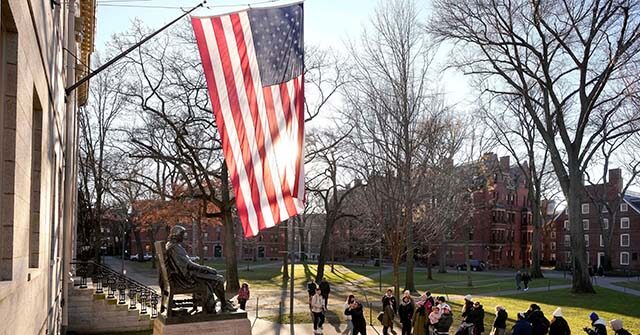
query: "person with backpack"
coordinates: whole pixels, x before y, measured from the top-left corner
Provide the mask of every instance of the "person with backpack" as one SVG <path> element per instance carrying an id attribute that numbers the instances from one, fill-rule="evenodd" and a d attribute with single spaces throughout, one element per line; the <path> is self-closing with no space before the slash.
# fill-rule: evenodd
<path id="1" fill-rule="evenodd" d="M 549 335 L 571 335 L 571 331 L 569 326 L 567 322 L 564 318 L 560 306 L 552 314 L 553 317 L 550 323 L 549 331 Z"/>
<path id="2" fill-rule="evenodd" d="M 508 314 L 503 306 L 496 306 L 495 311 L 496 309 L 496 317 L 494 321 L 492 330 L 490 334 L 491 335 L 505 335 L 506 329 L 506 323 L 508 316 Z"/>
<path id="3" fill-rule="evenodd" d="M 525 313 L 526 319 L 532 326 L 532 335 L 544 335 L 548 334 L 550 322 L 544 315 L 539 305 L 535 304 L 531 304 L 529 310 Z"/>

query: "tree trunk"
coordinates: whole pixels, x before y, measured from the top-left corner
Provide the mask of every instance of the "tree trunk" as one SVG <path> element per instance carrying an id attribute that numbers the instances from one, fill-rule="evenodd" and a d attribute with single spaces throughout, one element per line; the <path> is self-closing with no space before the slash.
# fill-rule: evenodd
<path id="1" fill-rule="evenodd" d="M 322 240 L 320 248 L 320 252 L 318 258 L 318 262 L 316 278 L 315 280 L 319 283 L 323 279 L 324 273 L 324 268 L 326 263 L 327 255 L 329 248 L 329 244 L 331 235 L 335 221 L 334 216 L 329 212 L 326 217 L 325 224 L 325 231 Z"/>
<path id="2" fill-rule="evenodd" d="M 572 280 L 572 292 L 577 293 L 595 293 L 589 274 L 586 256 L 584 233 L 581 216 L 581 196 L 584 191 L 584 187 L 582 183 L 582 175 L 579 171 L 578 167 L 572 167 L 572 161 L 568 162 L 570 174 L 569 195 L 567 198 L 567 203 L 569 218 L 571 242 L 572 264 L 573 273 Z"/>
<path id="3" fill-rule="evenodd" d="M 469 255 L 469 251 L 470 245 L 469 247 L 470 239 L 470 222 L 466 222 L 467 230 L 466 228 L 465 234 L 466 236 L 464 246 L 465 260 L 466 268 L 467 282 L 467 286 L 472 287 L 473 285 L 472 281 L 471 268 L 470 260 Z"/>
<path id="4" fill-rule="evenodd" d="M 439 264 L 438 273 L 447 273 L 447 265 L 446 267 L 447 259 L 447 251 L 448 251 L 446 238 L 444 239 L 441 244 L 440 249 L 440 259 Z"/>
<path id="5" fill-rule="evenodd" d="M 224 229 L 224 251 L 226 271 L 226 291 L 230 293 L 235 293 L 240 289 L 237 263 L 237 257 L 235 241 L 235 225 L 232 217 L 231 208 L 232 204 L 229 197 L 229 178 L 226 163 L 223 163 L 222 170 L 222 190 L 223 207 L 222 209 Z"/>
<path id="6" fill-rule="evenodd" d="M 427 265 L 427 279 L 429 280 L 433 280 L 432 274 L 431 255 L 429 248 L 428 247 L 427 254 L 427 259 L 426 257 Z"/>
<path id="7" fill-rule="evenodd" d="M 394 293 L 396 300 L 396 301 L 400 301 L 399 299 L 400 297 L 399 282 L 400 276 L 399 278 L 400 272 L 399 265 L 399 261 L 394 258 L 393 265 L 393 279 Z"/>
<path id="8" fill-rule="evenodd" d="M 413 294 L 417 293 L 415 286 L 414 277 L 414 269 L 415 265 L 414 256 L 414 238 L 413 219 L 412 221 L 409 214 L 405 220 L 408 220 L 407 229 L 407 243 L 406 241 L 407 249 L 406 271 L 405 278 L 405 290 L 409 290 Z"/>
<path id="9" fill-rule="evenodd" d="M 532 263 L 530 269 L 530 274 L 532 278 L 544 278 L 541 268 L 540 262 L 541 258 L 540 256 L 541 250 L 541 240 L 542 218 L 540 205 L 539 194 L 534 194 L 535 198 L 533 199 L 532 218 L 533 224 L 532 257 Z"/>
<path id="10" fill-rule="evenodd" d="M 289 223 L 289 220 L 285 220 L 282 224 L 282 229 L 284 229 L 284 234 L 285 248 L 286 252 L 283 256 L 283 270 L 282 268 L 283 275 L 283 285 L 285 285 L 289 279 L 289 272 L 288 265 L 289 253 L 293 250 L 290 250 L 291 247 L 289 241 L 289 231 L 288 227 Z"/>

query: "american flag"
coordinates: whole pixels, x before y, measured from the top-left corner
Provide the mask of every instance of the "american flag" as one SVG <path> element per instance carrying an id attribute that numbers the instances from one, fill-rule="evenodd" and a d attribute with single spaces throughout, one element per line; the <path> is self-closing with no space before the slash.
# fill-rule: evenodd
<path id="1" fill-rule="evenodd" d="M 192 17 L 192 22 L 203 66 L 217 126 L 221 135 L 223 150 L 232 181 L 238 212 L 246 236 L 254 236 L 261 230 L 275 225 L 302 212 L 304 195 L 303 145 L 304 141 L 304 99 L 303 76 L 304 61 L 303 44 L 303 4 L 297 3 L 280 7 L 252 8 L 239 12 L 211 17 Z"/>

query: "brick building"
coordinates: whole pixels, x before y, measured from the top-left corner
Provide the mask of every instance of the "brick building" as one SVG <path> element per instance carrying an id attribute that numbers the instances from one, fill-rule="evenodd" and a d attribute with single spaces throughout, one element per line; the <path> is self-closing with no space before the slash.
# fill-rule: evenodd
<path id="1" fill-rule="evenodd" d="M 49 1 L 21 0 L 1 0 L 0 15 L 0 141 L 2 170 L 0 174 L 0 219 L 0 314 L 2 318 L 0 334 L 63 334 L 68 323 L 67 306 L 70 263 L 73 258 L 76 207 L 77 121 L 78 106 L 86 102 L 87 84 L 67 95 L 64 90 L 79 78 L 89 62 L 92 50 L 95 21 L 95 0 Z"/>
<path id="2" fill-rule="evenodd" d="M 599 267 L 604 261 L 606 243 L 611 242 L 611 265 L 614 270 L 622 270 L 627 269 L 640 270 L 640 195 L 628 193 L 620 198 L 620 193 L 622 189 L 622 178 L 620 169 L 611 169 L 609 173 L 608 183 L 586 186 L 586 193 L 581 196 L 581 218 L 583 226 L 588 261 L 590 265 Z M 569 267 L 571 258 L 570 237 L 566 212 L 562 212 L 550 225 L 547 231 L 548 246 L 549 252 L 544 254 L 546 262 L 556 260 L 558 267 Z M 610 240 L 606 239 L 610 233 Z"/>
<path id="3" fill-rule="evenodd" d="M 526 186 L 526 177 L 518 166 L 510 164 L 510 156 L 500 157 L 493 153 L 487 153 L 477 162 L 479 171 L 483 171 L 484 187 L 473 193 L 473 200 L 475 204 L 475 212 L 472 218 L 468 237 L 469 241 L 469 258 L 484 261 L 490 268 L 508 268 L 529 267 L 531 260 L 531 246 L 533 230 L 531 208 L 528 199 L 528 190 Z M 461 264 L 465 262 L 464 248 L 467 231 L 461 230 L 456 232 L 451 240 L 447 242 L 447 265 Z"/>

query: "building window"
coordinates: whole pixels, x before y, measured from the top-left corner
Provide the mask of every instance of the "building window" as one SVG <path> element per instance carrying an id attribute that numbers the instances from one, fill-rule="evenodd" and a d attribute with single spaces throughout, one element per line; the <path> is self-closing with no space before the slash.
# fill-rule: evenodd
<path id="1" fill-rule="evenodd" d="M 623 212 L 627 212 L 628 210 L 628 205 L 625 203 L 621 203 L 620 207 L 620 211 Z"/>
<path id="2" fill-rule="evenodd" d="M 553 231 L 551 233 L 551 239 L 556 239 L 556 233 L 557 232 Z"/>
<path id="3" fill-rule="evenodd" d="M 587 264 L 591 264 L 590 254 L 587 250 L 586 254 Z"/>
<path id="4" fill-rule="evenodd" d="M 627 217 L 622 217 L 620 220 L 620 228 L 623 229 L 629 229 L 629 218 Z"/>
<path id="5" fill-rule="evenodd" d="M 585 247 L 589 247 L 589 235 L 587 234 L 584 235 Z"/>
<path id="6" fill-rule="evenodd" d="M 570 234 L 569 236 L 568 234 L 564 236 L 564 244 L 565 246 L 569 246 L 570 244 Z"/>
<path id="7" fill-rule="evenodd" d="M 551 242 L 551 243 L 550 247 L 552 251 L 555 251 L 556 249 L 556 242 Z"/>
<path id="8" fill-rule="evenodd" d="M 606 218 L 604 218 L 602 222 L 603 224 L 603 228 L 604 230 L 608 230 L 609 228 L 609 220 Z"/>
<path id="9" fill-rule="evenodd" d="M 629 265 L 629 253 L 627 252 L 621 252 L 620 255 L 620 265 Z"/>
<path id="10" fill-rule="evenodd" d="M 603 235 L 599 235 L 599 245 L 600 247 L 604 247 L 604 244 Z"/>
<path id="11" fill-rule="evenodd" d="M 603 204 L 602 207 L 602 213 L 608 213 L 608 210 L 606 204 Z"/>
<path id="12" fill-rule="evenodd" d="M 621 234 L 620 237 L 620 246 L 623 247 L 628 247 L 630 244 L 630 235 L 628 234 Z"/>
<path id="13" fill-rule="evenodd" d="M 29 268 L 39 268 L 39 247 L 40 237 L 39 233 L 40 227 L 40 204 L 41 184 L 42 140 L 42 132 L 43 112 L 37 92 L 34 87 L 33 96 L 32 116 L 31 171 L 31 177 L 30 214 L 29 237 Z"/>
<path id="14" fill-rule="evenodd" d="M 567 220 L 565 220 L 563 224 L 563 229 L 565 230 L 569 230 L 569 221 Z"/>
<path id="15" fill-rule="evenodd" d="M 582 205 L 582 214 L 589 214 L 589 204 L 587 203 L 583 204 Z"/>
<path id="16" fill-rule="evenodd" d="M 555 253 L 551 253 L 551 260 L 554 261 L 556 260 L 556 254 Z"/>
<path id="17" fill-rule="evenodd" d="M 584 219 L 583 221 L 582 219 L 583 226 L 583 230 L 589 230 L 589 221 L 588 219 Z"/>
<path id="18" fill-rule="evenodd" d="M 14 211 L 15 184 L 14 180 L 15 176 L 16 111 L 17 101 L 17 86 L 18 80 L 17 75 L 18 35 L 14 20 L 7 1 L 3 0 L 1 4 L 0 39 L 0 162 L 2 169 L 0 176 L 0 215 L 2 222 L 0 229 L 0 281 L 12 280 L 13 269 Z"/>

